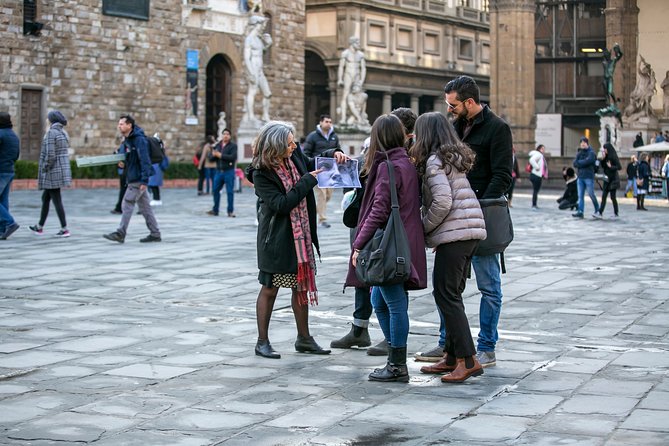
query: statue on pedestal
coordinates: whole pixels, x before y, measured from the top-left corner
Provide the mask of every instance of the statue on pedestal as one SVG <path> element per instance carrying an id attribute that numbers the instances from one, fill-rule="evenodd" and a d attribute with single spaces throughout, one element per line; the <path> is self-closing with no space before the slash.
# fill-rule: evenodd
<path id="1" fill-rule="evenodd" d="M 362 121 L 361 117 L 364 110 L 361 110 L 362 102 L 366 103 L 366 95 L 362 90 L 366 75 L 366 65 L 364 53 L 361 51 L 360 46 L 359 38 L 352 36 L 349 40 L 350 46 L 343 51 L 339 61 L 338 74 L 338 84 L 342 89 L 340 105 L 340 124 L 348 124 L 348 111 L 351 110 L 354 120 Z M 353 92 L 354 85 L 359 86 L 359 92 Z M 351 94 L 359 96 L 350 98 Z M 364 101 L 361 100 L 364 94 Z"/>
<path id="2" fill-rule="evenodd" d="M 263 54 L 272 44 L 272 38 L 268 33 L 261 34 L 264 30 L 267 20 L 264 16 L 253 15 L 249 17 L 243 51 L 245 70 L 245 76 L 248 87 L 244 108 L 244 112 L 241 124 L 258 125 L 260 121 L 255 117 L 254 104 L 256 93 L 260 90 L 263 96 L 262 105 L 262 121 L 266 122 L 270 120 L 269 116 L 269 112 L 271 93 L 268 82 L 263 71 Z"/>
<path id="3" fill-rule="evenodd" d="M 638 63 L 637 81 L 636 85 L 630 96 L 630 100 L 628 105 L 624 111 L 624 117 L 627 122 L 635 122 L 642 118 L 656 118 L 651 105 L 651 100 L 656 90 L 655 82 L 656 84 L 655 75 L 650 64 L 646 62 L 644 58 L 640 55 L 639 65 Z"/>
<path id="4" fill-rule="evenodd" d="M 663 114 L 665 118 L 669 118 L 669 71 L 667 71 L 664 79 L 660 85 L 663 91 Z"/>
<path id="5" fill-rule="evenodd" d="M 221 141 L 222 137 L 223 130 L 227 128 L 226 115 L 227 114 L 223 111 L 222 110 L 219 114 L 219 118 L 217 122 L 217 141 Z"/>
<path id="6" fill-rule="evenodd" d="M 623 55 L 620 45 L 616 43 L 613 48 L 613 58 L 609 49 L 604 49 L 602 62 L 604 69 L 603 86 L 605 93 L 607 103 L 606 107 L 599 109 L 596 113 L 599 117 L 613 116 L 620 120 L 621 112 L 617 105 L 617 100 L 614 93 L 614 74 L 616 65 L 618 61 Z"/>

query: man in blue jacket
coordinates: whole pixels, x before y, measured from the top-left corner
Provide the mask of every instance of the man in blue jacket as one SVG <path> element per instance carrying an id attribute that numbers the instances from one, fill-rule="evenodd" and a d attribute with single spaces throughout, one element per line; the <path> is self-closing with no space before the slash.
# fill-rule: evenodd
<path id="1" fill-rule="evenodd" d="M 117 230 L 111 233 L 102 235 L 106 239 L 120 243 L 124 242 L 130 220 L 134 211 L 135 203 L 138 203 L 139 211 L 143 216 L 150 231 L 149 235 L 139 240 L 143 243 L 161 241 L 161 234 L 151 206 L 147 188 L 149 177 L 154 173 L 150 158 L 148 142 L 143 130 L 135 124 L 135 120 L 129 115 L 122 115 L 119 120 L 118 125 L 119 132 L 125 137 L 119 153 L 126 153 L 125 166 L 125 172 L 127 184 L 127 189 L 123 198 L 121 222 Z"/>
<path id="2" fill-rule="evenodd" d="M 572 214 L 573 217 L 582 219 L 584 216 L 584 196 L 586 189 L 594 207 L 593 218 L 602 218 L 599 212 L 599 205 L 594 190 L 594 177 L 596 162 L 596 156 L 593 150 L 589 145 L 589 141 L 587 137 L 582 137 L 580 140 L 579 148 L 575 159 L 572 166 L 578 169 L 577 189 L 578 193 L 578 208 L 576 213 Z"/>
<path id="3" fill-rule="evenodd" d="M 20 150 L 20 143 L 18 137 L 12 129 L 11 115 L 6 112 L 0 112 L 0 240 L 5 240 L 20 227 L 9 212 L 9 193 L 11 184 L 15 175 L 14 165 L 19 156 Z"/>

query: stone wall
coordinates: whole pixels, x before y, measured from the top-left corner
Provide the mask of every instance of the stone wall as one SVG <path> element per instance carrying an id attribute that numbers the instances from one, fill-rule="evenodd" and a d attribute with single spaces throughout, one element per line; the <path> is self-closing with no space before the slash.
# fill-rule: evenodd
<path id="1" fill-rule="evenodd" d="M 38 2 L 37 20 L 45 24 L 40 36 L 23 36 L 23 1 L 8 0 L 0 8 L 0 80 L 3 87 L 0 91 L 0 108 L 11 112 L 18 132 L 21 127 L 20 110 L 21 88 L 29 85 L 44 89 L 43 119 L 49 109 L 60 109 L 69 118 L 68 130 L 75 155 L 107 154 L 115 150 L 119 142 L 116 127 L 118 116 L 130 112 L 149 135 L 158 131 L 167 144 L 173 159 L 190 159 L 195 147 L 205 135 L 206 67 L 211 57 L 224 50 L 232 61 L 232 112 L 227 124 L 234 127 L 241 117 L 246 86 L 243 81 L 241 60 L 243 36 L 185 24 L 191 13 L 190 5 L 172 0 L 151 0 L 149 21 L 102 15 L 102 1 L 94 0 Z M 265 69 L 273 94 L 271 110 L 272 118 L 289 119 L 302 109 L 304 78 L 304 48 L 303 44 L 304 0 L 265 1 L 273 19 L 273 34 L 272 60 Z M 198 88 L 198 125 L 185 125 L 186 111 L 186 53 L 188 49 L 200 49 Z M 204 17 L 208 14 L 206 8 L 197 12 Z"/>

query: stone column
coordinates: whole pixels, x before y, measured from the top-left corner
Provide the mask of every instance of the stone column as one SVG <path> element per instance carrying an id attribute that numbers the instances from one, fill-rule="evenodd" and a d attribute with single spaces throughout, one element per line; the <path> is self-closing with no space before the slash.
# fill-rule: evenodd
<path id="1" fill-rule="evenodd" d="M 491 95 L 491 109 L 508 122 L 512 129 L 514 144 L 518 152 L 528 152 L 534 148 L 535 112 L 535 7 L 535 0 L 490 0 L 490 9 L 491 73 L 490 77 Z"/>
<path id="2" fill-rule="evenodd" d="M 624 55 L 617 65 L 614 74 L 614 94 L 619 100 L 618 108 L 623 111 L 628 103 L 630 95 L 636 85 L 636 76 L 638 51 L 637 44 L 639 30 L 638 23 L 639 9 L 637 5 L 637 0 L 607 0 L 605 12 L 607 43 L 607 48 L 612 48 L 615 43 L 619 44 Z"/>
<path id="3" fill-rule="evenodd" d="M 410 107 L 418 116 L 419 110 L 419 97 L 416 95 L 411 95 L 410 102 Z"/>
<path id="4" fill-rule="evenodd" d="M 382 113 L 386 114 L 391 112 L 392 102 L 392 97 L 390 93 L 388 92 L 384 92 L 383 94 L 382 109 Z"/>

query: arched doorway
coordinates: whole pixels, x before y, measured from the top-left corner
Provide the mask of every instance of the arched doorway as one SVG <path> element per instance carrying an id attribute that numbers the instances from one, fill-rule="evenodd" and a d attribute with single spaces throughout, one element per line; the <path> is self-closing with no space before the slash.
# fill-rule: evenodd
<path id="1" fill-rule="evenodd" d="M 305 53 L 305 81 L 304 104 L 304 121 L 303 126 L 305 135 L 311 132 L 317 124 L 321 114 L 329 114 L 330 110 L 330 93 L 328 89 L 328 71 L 323 61 L 319 55 L 311 51 L 306 50 Z"/>
<path id="2" fill-rule="evenodd" d="M 230 129 L 232 121 L 231 91 L 232 77 L 232 71 L 230 65 L 223 54 L 216 54 L 209 62 L 206 69 L 206 116 L 205 135 L 217 135 L 217 122 L 221 111 L 225 112 L 227 125 Z"/>

